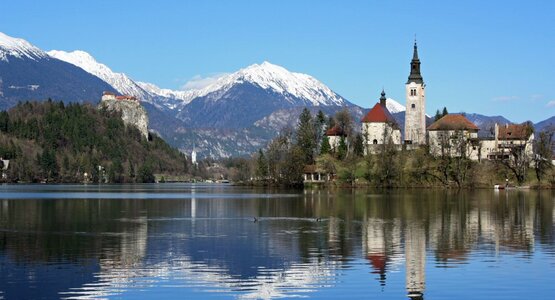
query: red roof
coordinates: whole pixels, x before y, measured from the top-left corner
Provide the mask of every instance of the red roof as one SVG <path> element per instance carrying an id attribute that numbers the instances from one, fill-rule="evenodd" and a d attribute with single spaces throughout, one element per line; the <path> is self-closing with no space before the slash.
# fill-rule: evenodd
<path id="1" fill-rule="evenodd" d="M 475 124 L 470 121 L 464 116 L 461 114 L 448 114 L 432 124 L 426 129 L 431 131 L 450 130 L 461 130 L 478 131 L 479 129 Z"/>
<path id="2" fill-rule="evenodd" d="M 338 125 L 336 125 L 332 128 L 327 130 L 325 134 L 327 135 L 325 136 L 346 136 L 343 132 Z"/>
<path id="3" fill-rule="evenodd" d="M 527 140 L 530 136 L 534 129 L 527 123 L 521 124 L 508 124 L 504 126 L 500 124 L 499 129 L 498 138 L 504 140 Z"/>
<path id="4" fill-rule="evenodd" d="M 373 267 L 377 272 L 378 273 L 384 273 L 386 268 L 387 261 L 387 257 L 384 254 L 380 253 L 377 253 L 373 254 L 368 254 L 367 257 Z"/>
<path id="5" fill-rule="evenodd" d="M 107 91 L 105 91 L 104 90 L 103 95 L 114 95 L 115 97 L 115 94 L 111 92 Z"/>
<path id="6" fill-rule="evenodd" d="M 116 96 L 116 99 L 119 100 L 137 100 L 137 98 L 133 96 L 125 95 L 121 96 Z"/>
<path id="7" fill-rule="evenodd" d="M 387 123 L 385 122 L 396 124 L 395 120 L 387 108 L 379 103 L 377 103 L 364 117 L 360 122 L 367 123 L 375 122 L 380 123 Z"/>

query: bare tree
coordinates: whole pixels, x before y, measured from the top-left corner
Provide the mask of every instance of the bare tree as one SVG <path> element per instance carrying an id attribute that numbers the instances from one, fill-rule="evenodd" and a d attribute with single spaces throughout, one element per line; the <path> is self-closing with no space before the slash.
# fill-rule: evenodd
<path id="1" fill-rule="evenodd" d="M 553 141 L 554 129 L 550 128 L 550 129 L 540 132 L 534 144 L 534 167 L 536 175 L 538 181 L 541 182 L 544 177 L 553 167 L 552 161 L 553 149 Z"/>

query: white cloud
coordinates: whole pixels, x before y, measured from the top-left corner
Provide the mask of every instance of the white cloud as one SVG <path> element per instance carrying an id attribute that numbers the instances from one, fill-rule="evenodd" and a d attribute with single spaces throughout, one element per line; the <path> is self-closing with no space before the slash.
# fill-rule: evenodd
<path id="1" fill-rule="evenodd" d="M 218 73 L 208 76 L 204 77 L 201 75 L 196 75 L 194 76 L 181 87 L 182 90 L 192 90 L 201 89 L 215 82 L 222 77 L 229 74 L 230 73 Z"/>
<path id="2" fill-rule="evenodd" d="M 555 107 L 555 100 L 552 100 L 550 101 L 546 104 L 546 107 Z"/>
<path id="3" fill-rule="evenodd" d="M 498 102 L 506 102 L 518 100 L 520 98 L 517 96 L 499 96 L 495 97 L 491 100 Z"/>

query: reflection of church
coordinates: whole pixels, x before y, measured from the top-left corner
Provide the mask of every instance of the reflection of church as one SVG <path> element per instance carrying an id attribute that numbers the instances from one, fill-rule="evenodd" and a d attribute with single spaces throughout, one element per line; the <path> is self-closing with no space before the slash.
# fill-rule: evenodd
<path id="1" fill-rule="evenodd" d="M 406 268 L 406 287 L 409 298 L 414 299 L 423 299 L 423 294 L 425 287 L 426 236 L 423 227 L 421 223 L 414 222 L 407 225 L 404 232 L 404 237 L 401 232 L 401 226 L 399 221 L 387 222 L 382 219 L 376 218 L 368 218 L 364 224 L 362 238 L 364 255 L 374 270 L 372 273 L 379 275 L 380 285 L 385 286 L 386 280 L 387 267 L 402 258 L 403 254 Z M 402 239 L 404 238 L 404 254 L 401 247 Z"/>

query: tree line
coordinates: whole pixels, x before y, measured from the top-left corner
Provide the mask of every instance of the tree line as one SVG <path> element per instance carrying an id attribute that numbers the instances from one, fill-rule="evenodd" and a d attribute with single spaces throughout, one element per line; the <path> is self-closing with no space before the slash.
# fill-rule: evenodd
<path id="1" fill-rule="evenodd" d="M 50 100 L 43 102 L 29 102 L 21 103 L 9 110 L 0 112 L 0 157 L 11 160 L 4 180 L 11 182 L 108 182 L 113 183 L 136 182 L 154 182 L 154 173 L 182 174 L 187 172 L 189 168 L 188 162 L 184 154 L 173 148 L 156 135 L 150 134 L 147 140 L 136 127 L 124 125 L 119 113 L 96 108 L 88 104 L 67 104 Z"/>

